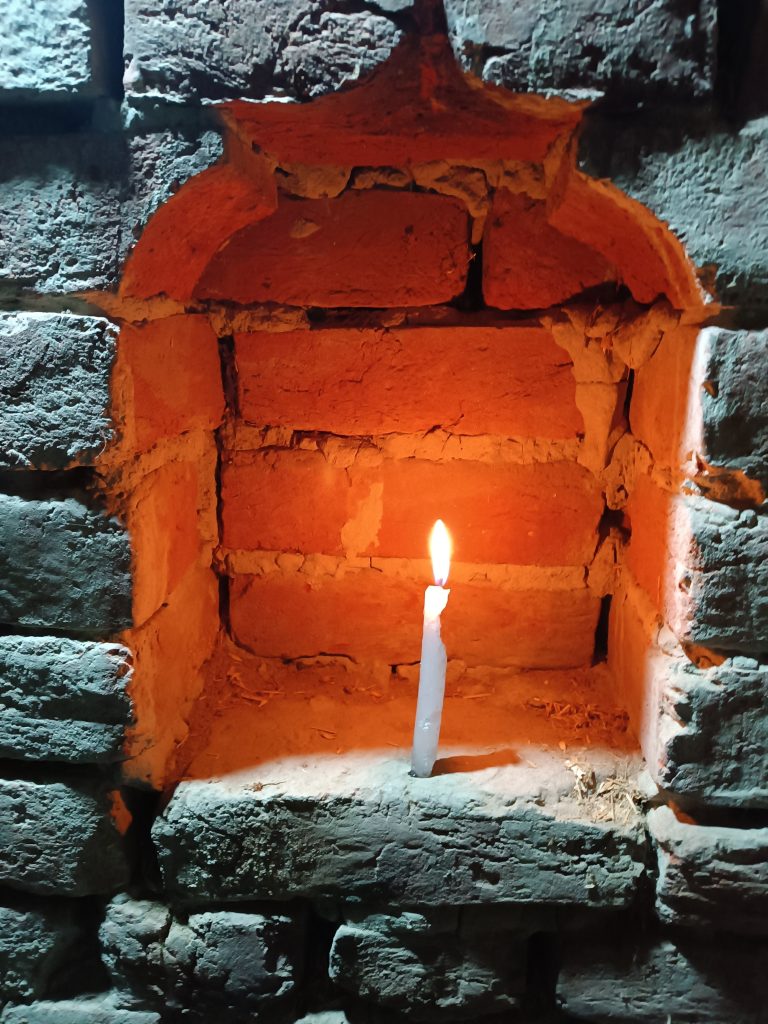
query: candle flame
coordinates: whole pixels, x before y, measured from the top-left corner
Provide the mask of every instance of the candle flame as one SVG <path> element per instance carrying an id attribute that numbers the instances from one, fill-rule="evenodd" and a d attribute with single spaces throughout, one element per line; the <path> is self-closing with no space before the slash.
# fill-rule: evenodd
<path id="1" fill-rule="evenodd" d="M 430 535 L 429 546 L 435 584 L 442 587 L 447 581 L 449 573 L 452 550 L 452 543 L 450 535 L 443 521 L 439 519 L 435 522 Z"/>

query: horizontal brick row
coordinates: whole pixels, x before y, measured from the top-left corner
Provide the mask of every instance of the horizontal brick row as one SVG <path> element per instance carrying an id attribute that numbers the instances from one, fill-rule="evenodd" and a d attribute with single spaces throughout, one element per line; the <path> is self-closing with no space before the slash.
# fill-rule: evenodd
<path id="1" fill-rule="evenodd" d="M 380 467 L 347 470 L 330 465 L 320 452 L 292 451 L 241 454 L 224 468 L 222 483 L 224 542 L 230 549 L 369 554 L 391 557 L 425 557 L 429 532 L 435 519 L 442 518 L 452 532 L 457 560 L 546 565 L 582 565 L 591 560 L 597 541 L 597 527 L 603 505 L 600 487 L 593 475 L 573 462 L 493 465 L 456 461 L 443 464 L 412 459 L 384 461 Z"/>
<path id="2" fill-rule="evenodd" d="M 362 571 L 335 578 L 312 578 L 300 573 L 234 577 L 231 582 L 231 623 L 236 640 L 261 657 L 296 658 L 324 653 L 395 664 L 419 661 L 425 584 L 386 576 L 374 571 Z M 449 657 L 463 660 L 470 665 L 504 665 L 526 667 L 568 667 L 588 664 L 592 657 L 600 601 L 588 591 L 513 591 L 464 583 L 452 584 L 450 598 L 443 619 L 443 635 Z"/>
<path id="3" fill-rule="evenodd" d="M 428 431 L 438 426 L 460 434 L 556 438 L 573 437 L 583 429 L 583 420 L 575 401 L 575 384 L 568 355 L 542 328 L 449 328 L 429 327 L 397 330 L 331 329 L 282 333 L 236 335 L 239 407 L 242 417 L 251 423 L 357 435 Z"/>

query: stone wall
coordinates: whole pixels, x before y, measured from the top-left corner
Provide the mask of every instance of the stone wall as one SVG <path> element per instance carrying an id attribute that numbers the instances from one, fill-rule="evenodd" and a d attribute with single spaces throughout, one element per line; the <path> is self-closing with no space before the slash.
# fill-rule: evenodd
<path id="1" fill-rule="evenodd" d="M 0 14 L 0 666 L 0 1024 L 157 1024 L 182 1019 L 314 1021 L 480 1020 L 758 1023 L 764 1019 L 767 685 L 766 563 L 768 222 L 764 205 L 768 99 L 761 89 L 761 17 L 706 0 L 644 3 L 410 3 L 406 0 L 324 4 L 314 0 L 161 3 L 10 0 Z M 210 569 L 218 526 L 209 491 L 225 397 L 217 338 L 230 338 L 242 372 L 237 401 L 245 423 L 265 378 L 248 369 L 252 351 L 303 327 L 284 307 L 269 311 L 281 332 L 260 335 L 257 314 L 238 325 L 221 303 L 211 320 L 187 309 L 202 242 L 217 249 L 215 214 L 191 218 L 184 259 L 124 265 L 154 212 L 173 208 L 223 157 L 223 127 L 211 101 L 310 99 L 348 89 L 405 42 L 444 30 L 463 69 L 511 91 L 589 102 L 579 133 L 579 165 L 653 211 L 683 241 L 712 297 L 704 331 L 678 317 L 690 301 L 662 241 L 636 230 L 631 216 L 606 231 L 599 251 L 587 246 L 606 209 L 552 183 L 556 202 L 531 178 L 499 193 L 484 240 L 486 299 L 498 310 L 541 310 L 603 283 L 618 264 L 633 302 L 649 309 L 661 290 L 673 314 L 662 337 L 571 309 L 550 318 L 551 337 L 582 358 L 583 384 L 616 390 L 611 348 L 633 381 L 629 425 L 620 444 L 585 456 L 631 540 L 613 595 L 609 651 L 642 728 L 651 812 L 617 829 L 570 820 L 572 804 L 505 806 L 468 818 L 466 805 L 409 807 L 386 791 L 338 798 L 331 806 L 190 784 L 163 814 L 136 714 L 169 759 L 183 739 L 218 622 L 220 594 Z M 443 304 L 463 290 L 467 251 L 483 237 L 487 193 L 448 179 L 422 156 L 415 181 L 375 180 L 421 210 L 407 295 L 374 294 L 396 261 L 374 247 L 359 271 L 367 305 Z M 324 294 L 298 294 L 289 255 L 255 239 L 265 265 L 238 279 L 232 259 L 205 272 L 208 299 L 349 306 L 348 272 L 334 280 L 320 248 Z M 339 193 L 378 234 L 416 213 L 387 207 L 352 155 L 345 180 L 312 180 L 286 157 L 280 173 L 314 230 Z M 333 372 L 326 432 L 386 434 L 358 401 L 347 400 Z M 269 414 L 278 431 L 231 462 L 223 488 L 259 487 L 258 450 L 279 451 L 280 403 Z M 244 226 L 274 209 L 274 196 L 244 188 L 235 174 L 220 194 Z M 195 534 L 174 535 L 174 559 L 152 544 L 169 502 L 191 509 Z M 223 522 L 240 560 L 282 540 L 253 534 L 259 523 Z M 253 622 L 247 602 L 264 574 L 234 571 L 232 621 Z M 127 518 L 111 455 L 127 440 L 140 459 L 118 479 L 137 499 Z M 299 352 L 306 339 L 347 357 L 343 325 L 293 340 Z M 147 650 L 168 686 L 148 695 L 139 680 Z M 174 408 L 168 374 L 180 374 L 196 408 Z M 316 454 L 309 445 L 289 489 L 309 486 Z M 143 236 L 148 249 L 166 253 L 162 213 Z M 144 396 L 146 415 L 121 420 L 125 391 Z M 344 554 L 345 508 L 327 545 L 329 557 Z M 548 278 L 544 259 L 556 235 L 564 264 Z M 194 357 L 176 359 L 174 316 Z M 367 367 L 371 406 L 377 408 L 375 367 Z M 305 855 L 283 864 L 285 838 Z M 572 393 L 556 409 L 567 426 Z M 432 327 L 417 325 L 426 356 Z M 135 768 L 121 765 L 128 737 Z M 352 232 L 346 270 L 361 242 Z"/>

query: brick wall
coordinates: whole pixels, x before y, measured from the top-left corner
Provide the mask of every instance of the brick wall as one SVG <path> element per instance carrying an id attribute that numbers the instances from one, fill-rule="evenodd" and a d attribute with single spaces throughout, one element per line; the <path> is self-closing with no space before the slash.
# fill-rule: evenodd
<path id="1" fill-rule="evenodd" d="M 762 203 L 768 111 L 758 85 L 760 14 L 659 0 L 630 15 L 621 4 L 423 4 L 397 0 L 322 5 L 313 0 L 164 4 L 13 1 L 0 13 L 0 396 L 0 919 L 0 1024 L 147 1024 L 221 1014 L 228 1020 L 413 1020 L 762 1021 L 765 943 L 766 759 L 766 320 L 768 225 Z M 447 508 L 460 543 L 454 597 L 473 613 L 454 625 L 457 657 L 471 669 L 580 667 L 592 661 L 600 603 L 611 594 L 607 662 L 639 734 L 647 766 L 644 812 L 622 821 L 586 817 L 541 768 L 539 793 L 494 791 L 481 808 L 446 779 L 405 799 L 398 775 L 296 794 L 191 780 L 159 802 L 201 720 L 215 725 L 223 631 L 265 667 L 295 658 L 297 684 L 265 674 L 264 689 L 324 683 L 326 651 L 393 665 L 414 660 L 428 523 Z M 446 38 L 459 66 L 490 87 L 466 89 L 447 61 Z M 355 86 L 401 46 L 383 72 Z"/>

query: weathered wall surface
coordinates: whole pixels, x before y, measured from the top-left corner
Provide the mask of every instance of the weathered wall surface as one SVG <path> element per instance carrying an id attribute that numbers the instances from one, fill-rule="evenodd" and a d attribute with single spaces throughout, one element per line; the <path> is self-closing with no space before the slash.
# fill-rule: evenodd
<path id="1" fill-rule="evenodd" d="M 0 13 L 0 909 L 0 1024 L 161 1024 L 183 1009 L 188 1016 L 344 1022 L 349 1019 L 500 1020 L 519 1008 L 526 1018 L 659 1023 L 672 1019 L 761 1024 L 763 993 L 751 986 L 765 957 L 766 745 L 766 560 L 768 265 L 768 103 L 761 77 L 766 26 L 758 12 L 734 14 L 713 0 L 445 3 L 443 12 L 409 0 L 270 0 L 147 2 L 9 0 Z M 119 332 L 88 293 L 114 293 L 131 250 L 154 212 L 223 155 L 222 131 L 210 101 L 274 97 L 295 103 L 349 88 L 387 59 L 405 38 L 443 23 L 458 62 L 478 78 L 511 91 L 593 99 L 579 141 L 579 165 L 654 211 L 681 240 L 724 313 L 690 345 L 670 328 L 663 342 L 651 332 L 635 351 L 618 329 L 579 315 L 546 327 L 580 364 L 578 382 L 561 388 L 554 442 L 576 429 L 585 387 L 609 396 L 582 461 L 633 529 L 626 570 L 613 595 L 612 635 L 618 675 L 637 700 L 649 770 L 669 805 L 650 812 L 646 834 L 564 824 L 532 807 L 499 815 L 487 837 L 465 833 L 461 811 L 434 825 L 461 836 L 461 875 L 440 907 L 441 878 L 407 868 L 387 839 L 394 820 L 405 846 L 419 826 L 417 811 L 381 805 L 361 846 L 356 804 L 344 804 L 344 833 L 315 806 L 201 789 L 157 819 L 155 841 L 180 904 L 163 899 L 147 836 L 156 797 L 126 785 L 120 762 L 136 693 L 134 654 L 114 639 L 133 620 L 164 670 L 165 692 L 150 697 L 168 757 L 182 739 L 219 597 L 209 569 L 215 515 L 205 480 L 217 457 L 211 439 L 223 411 L 216 336 L 235 336 L 242 418 L 264 402 L 264 379 L 249 366 L 250 351 L 286 334 L 261 335 L 258 319 L 190 327 L 182 304 L 169 302 L 163 328 L 124 329 L 124 348 L 155 360 L 152 373 L 132 364 L 118 384 L 144 396 L 145 416 L 127 424 L 109 407 Z M 378 234 L 415 223 L 413 270 L 401 303 L 452 302 L 464 289 L 468 253 L 483 241 L 482 288 L 494 308 L 538 309 L 602 284 L 629 251 L 625 283 L 637 302 L 651 305 L 668 269 L 657 240 L 628 228 L 586 245 L 603 212 L 564 192 L 545 205 L 544 178 L 519 185 L 519 168 L 505 166 L 508 187 L 492 209 L 484 174 L 441 181 L 446 170 L 423 163 L 409 172 L 353 166 L 317 181 L 299 166 L 282 169 L 294 213 L 274 253 L 257 237 L 264 264 L 235 280 L 222 260 L 207 275 L 208 295 L 358 306 L 376 305 L 398 255 L 375 249 Z M 295 213 L 301 203 L 305 231 L 324 227 L 334 209 L 354 208 L 340 272 L 332 279 L 333 245 L 315 250 L 326 291 L 296 293 Z M 101 498 L 99 456 L 128 432 L 150 482 L 132 522 Z M 331 350 L 327 431 L 387 433 L 338 382 L 363 368 L 376 407 L 376 370 L 365 361 L 365 329 L 354 332 L 362 354 L 352 367 Z M 173 565 L 146 541 L 153 572 L 138 582 L 128 539 L 163 518 L 158 493 L 194 511 L 193 533 L 176 535 Z M 223 523 L 242 562 L 232 614 L 247 632 L 273 578 L 251 573 L 258 523 L 232 518 Z M 164 384 L 171 373 L 199 400 L 172 475 L 151 459 L 186 427 Z M 224 487 L 258 489 L 259 448 L 280 448 L 279 432 L 253 446 L 246 429 Z M 618 399 L 618 362 L 634 374 L 628 436 L 612 449 L 605 426 Z M 225 195 L 243 219 L 275 209 L 277 194 L 246 189 L 234 175 Z M 279 856 L 287 821 L 312 854 L 288 874 L 271 868 L 263 851 Z M 581 617 L 591 638 L 600 599 L 582 586 L 554 616 Z M 179 365 L 171 314 L 178 314 L 195 348 L 195 367 Z M 650 924 L 641 934 L 630 904 L 642 876 Z M 396 221 L 386 188 L 430 189 L 439 195 L 400 199 Z M 370 260 L 355 266 L 357 224 L 368 220 Z M 502 882 L 507 905 L 462 905 Z M 287 488 L 305 487 L 319 456 L 310 446 L 300 456 L 307 475 Z M 325 543 L 334 558 L 345 553 L 343 508 L 341 525 Z M 364 901 L 349 902 L 343 874 L 351 864 Z M 562 547 L 580 523 L 578 514 L 563 534 L 552 524 L 552 545 Z M 300 316 L 271 311 L 308 342 Z M 359 609 L 363 576 L 348 586 L 350 612 Z M 328 882 L 319 867 L 330 844 L 335 877 Z M 494 844 L 522 859 L 493 865 Z M 279 294 L 261 287 L 276 260 Z M 451 874 L 450 846 L 440 839 L 441 871 Z M 341 329 L 310 337 L 333 350 Z M 477 400 L 474 415 L 494 418 L 494 403 Z M 674 547 L 674 577 L 656 561 Z M 396 415 L 423 427 L 407 402 Z M 240 850 L 244 826 L 259 838 Z M 378 864 L 364 842 L 388 851 Z M 537 610 L 525 592 L 518 614 Z M 670 308 L 686 304 L 670 286 Z"/>

